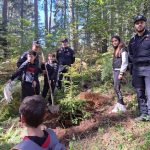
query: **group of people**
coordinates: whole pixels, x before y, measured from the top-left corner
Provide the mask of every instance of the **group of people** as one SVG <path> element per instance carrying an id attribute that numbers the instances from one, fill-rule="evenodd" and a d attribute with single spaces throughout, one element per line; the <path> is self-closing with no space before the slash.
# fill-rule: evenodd
<path id="1" fill-rule="evenodd" d="M 136 32 L 135 36 L 132 37 L 129 43 L 128 47 L 126 47 L 119 36 L 113 36 L 112 39 L 112 44 L 114 48 L 113 63 L 113 70 L 114 88 L 118 99 L 117 103 L 112 111 L 113 112 L 123 111 L 123 112 L 127 111 L 124 103 L 122 94 L 120 88 L 121 82 L 120 82 L 123 77 L 124 74 L 127 69 L 128 63 L 129 65 L 129 69 L 132 76 L 132 84 L 135 89 L 137 96 L 138 106 L 140 114 L 141 115 L 135 119 L 138 121 L 150 121 L 150 33 L 146 28 L 146 24 L 147 18 L 142 15 L 137 15 L 134 19 L 134 27 Z"/>
<path id="2" fill-rule="evenodd" d="M 56 84 L 58 89 L 61 89 L 62 87 L 63 74 L 67 72 L 68 71 L 68 67 L 75 62 L 75 57 L 74 52 L 68 45 L 68 39 L 64 39 L 60 42 L 62 42 L 62 48 L 58 49 L 56 53 L 49 53 L 47 57 L 47 58 L 46 62 L 44 57 L 41 63 L 39 57 L 38 53 L 40 49 L 40 45 L 39 41 L 34 41 L 32 45 L 32 49 L 27 51 L 23 53 L 17 62 L 17 70 L 11 77 L 9 81 L 10 82 L 16 79 L 17 79 L 21 80 L 22 92 L 22 96 L 21 100 L 28 96 L 37 95 L 41 94 L 40 93 L 40 83 L 38 77 L 41 72 L 44 76 L 44 84 L 42 94 L 43 98 L 46 98 L 48 92 L 51 87 L 52 91 L 53 94 L 56 86 Z M 48 101 L 49 99 L 49 103 L 51 103 L 51 96 L 49 96 Z"/>
<path id="3" fill-rule="evenodd" d="M 18 77 L 21 81 L 22 89 L 22 102 L 19 110 L 21 118 L 21 122 L 27 127 L 28 135 L 24 137 L 23 141 L 17 145 L 14 149 L 19 149 L 23 150 L 28 149 L 34 149 L 39 150 L 44 149 L 63 150 L 66 148 L 61 144 L 59 143 L 55 134 L 52 130 L 48 129 L 43 131 L 40 126 L 43 122 L 45 107 L 46 107 L 43 98 L 45 98 L 47 94 L 49 87 L 49 80 L 52 87 L 53 93 L 57 82 L 58 88 L 62 88 L 62 83 L 63 73 L 67 72 L 66 66 L 71 66 L 75 60 L 74 51 L 68 47 L 68 41 L 69 40 L 65 39 L 61 41 L 63 46 L 54 54 L 48 54 L 48 61 L 43 63 L 39 69 L 39 60 L 38 51 L 40 45 L 38 41 L 34 41 L 32 48 L 32 50 L 25 52 L 20 58 L 17 63 L 18 69 L 12 76 L 10 80 L 11 81 Z M 137 94 L 138 105 L 140 113 L 140 116 L 135 119 L 141 121 L 150 121 L 150 32 L 146 28 L 146 23 L 147 19 L 142 15 L 139 15 L 134 18 L 134 27 L 137 34 L 131 39 L 127 48 L 119 36 L 113 36 L 111 40 L 114 49 L 113 58 L 113 71 L 114 87 L 118 100 L 112 112 L 116 112 L 121 111 L 125 112 L 126 110 L 125 104 L 123 98 L 120 87 L 121 81 L 128 66 L 130 63 L 130 72 L 132 76 L 132 83 L 135 90 Z M 38 79 L 38 75 L 41 70 L 44 74 L 44 85 L 43 89 L 42 96 L 40 96 L 40 89 L 39 91 L 40 84 Z M 51 100 L 49 97 L 49 101 L 51 104 Z M 59 75 L 59 80 L 57 78 Z"/>
<path id="4" fill-rule="evenodd" d="M 57 83 L 57 88 L 60 89 L 62 88 L 63 73 L 65 73 L 68 71 L 68 67 L 75 62 L 75 57 L 74 52 L 68 45 L 68 39 L 64 39 L 60 42 L 62 43 L 62 48 L 58 49 L 56 53 L 49 53 L 47 57 L 47 62 L 44 58 L 40 66 L 40 62 L 38 53 L 40 49 L 40 45 L 39 41 L 34 41 L 32 45 L 32 49 L 23 53 L 17 62 L 17 71 L 13 74 L 8 82 L 10 82 L 16 79 L 21 81 L 22 93 L 22 102 L 19 109 L 20 116 L 20 120 L 24 125 L 27 129 L 27 135 L 24 137 L 22 142 L 15 146 L 12 150 L 17 149 L 22 150 L 33 149 L 40 150 L 44 149 L 46 150 L 50 149 L 55 150 L 65 150 L 65 148 L 58 140 L 54 132 L 50 129 L 42 130 L 41 125 L 43 122 L 45 114 L 46 106 L 44 99 L 47 95 L 48 91 L 52 92 L 48 98 L 49 104 L 52 104 L 51 94 L 53 94 Z M 44 81 L 43 90 L 40 97 L 40 83 L 38 77 L 41 72 L 44 76 Z M 66 79 L 69 80 L 69 77 Z"/>

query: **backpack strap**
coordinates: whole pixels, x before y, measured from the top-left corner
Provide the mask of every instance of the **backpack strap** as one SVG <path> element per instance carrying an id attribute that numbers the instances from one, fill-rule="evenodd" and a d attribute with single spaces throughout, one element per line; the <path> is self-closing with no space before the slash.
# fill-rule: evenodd
<path id="1" fill-rule="evenodd" d="M 55 133 L 53 130 L 48 128 L 46 131 L 50 134 L 51 139 L 50 146 L 50 150 L 66 150 L 65 146 L 63 144 L 59 143 L 59 142 Z"/>

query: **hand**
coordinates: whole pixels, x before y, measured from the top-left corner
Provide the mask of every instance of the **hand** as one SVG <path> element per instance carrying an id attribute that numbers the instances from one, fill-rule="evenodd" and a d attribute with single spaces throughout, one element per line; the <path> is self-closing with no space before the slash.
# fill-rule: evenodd
<path id="1" fill-rule="evenodd" d="M 50 85 L 51 84 L 51 80 L 49 80 Z"/>
<path id="2" fill-rule="evenodd" d="M 10 78 L 7 82 L 7 83 L 11 83 L 12 82 Z"/>
<path id="3" fill-rule="evenodd" d="M 36 86 L 36 81 L 33 81 L 32 86 L 33 87 L 35 88 Z"/>
<path id="4" fill-rule="evenodd" d="M 43 70 L 43 75 L 47 74 L 46 73 L 46 70 Z"/>
<path id="5" fill-rule="evenodd" d="M 124 75 L 119 74 L 118 79 L 121 80 L 122 80 L 123 76 Z"/>
<path id="6" fill-rule="evenodd" d="M 31 57 L 28 57 L 27 60 L 29 62 L 31 62 Z"/>

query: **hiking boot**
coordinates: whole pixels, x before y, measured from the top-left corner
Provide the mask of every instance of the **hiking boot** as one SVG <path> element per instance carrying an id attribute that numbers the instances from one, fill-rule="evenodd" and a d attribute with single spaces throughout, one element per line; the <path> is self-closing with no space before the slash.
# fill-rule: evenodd
<path id="1" fill-rule="evenodd" d="M 112 111 L 112 113 L 126 112 L 126 108 L 125 105 L 119 104 L 121 103 L 117 103 Z"/>
<path id="2" fill-rule="evenodd" d="M 146 120 L 146 121 L 150 121 L 150 115 L 147 115 Z"/>
<path id="3" fill-rule="evenodd" d="M 150 116 L 146 114 L 141 114 L 139 117 L 135 118 L 135 121 L 150 121 Z"/>

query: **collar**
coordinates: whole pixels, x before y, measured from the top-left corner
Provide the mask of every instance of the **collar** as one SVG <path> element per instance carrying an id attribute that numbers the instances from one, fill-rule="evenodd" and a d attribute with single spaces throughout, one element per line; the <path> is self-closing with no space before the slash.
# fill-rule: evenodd
<path id="1" fill-rule="evenodd" d="M 140 38 L 148 34 L 149 32 L 149 31 L 145 29 L 145 31 L 142 36 L 138 36 L 140 35 L 136 34 L 137 39 L 138 38 Z"/>

